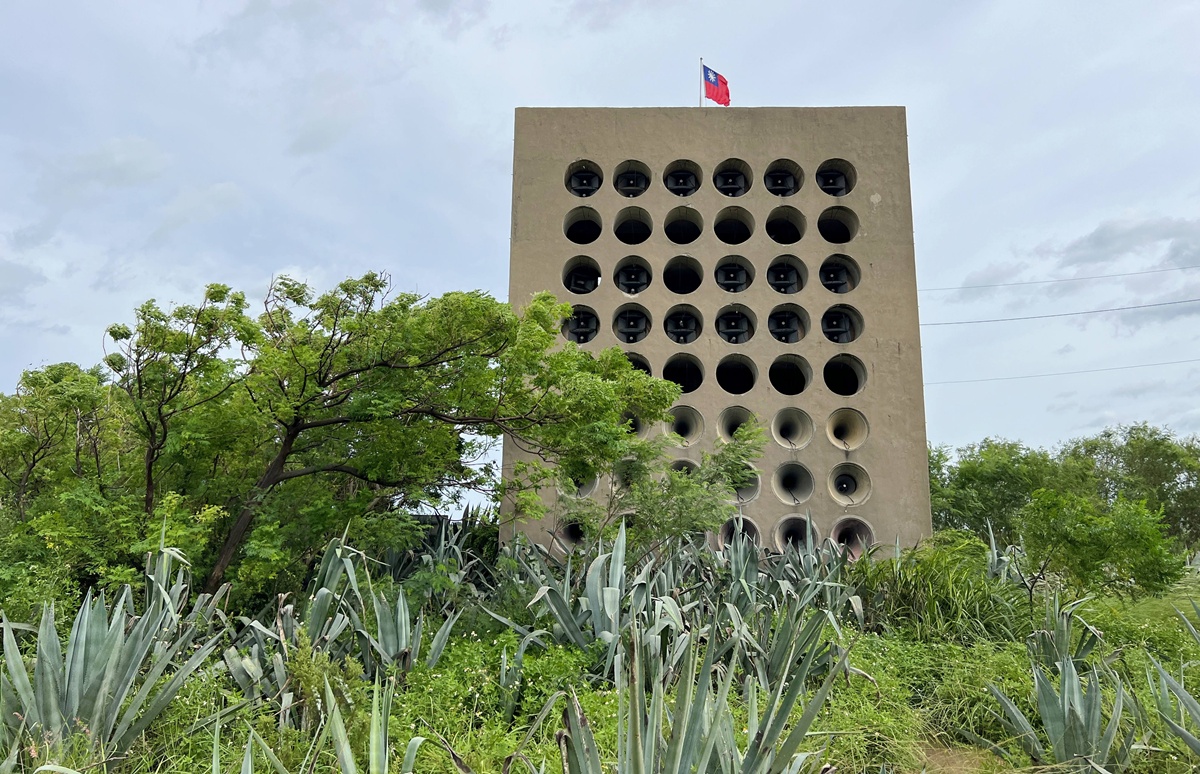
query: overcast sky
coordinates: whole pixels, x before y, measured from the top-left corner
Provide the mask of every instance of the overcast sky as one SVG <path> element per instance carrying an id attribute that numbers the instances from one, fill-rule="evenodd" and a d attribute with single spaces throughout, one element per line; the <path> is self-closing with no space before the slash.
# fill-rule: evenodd
<path id="1" fill-rule="evenodd" d="M 688 106 L 697 101 L 700 57 L 729 79 L 734 106 L 902 105 L 907 106 L 919 287 L 928 289 L 1158 271 L 1116 278 L 920 293 L 923 323 L 1038 315 L 1200 299 L 1200 268 L 1200 240 L 1200 2 L 740 2 L 585 0 L 502 2 L 486 0 L 143 2 L 11 2 L 0 5 L 0 391 L 11 392 L 22 370 L 60 361 L 99 362 L 104 328 L 150 297 L 164 304 L 195 302 L 206 282 L 225 282 L 258 298 L 274 274 L 292 274 L 323 287 L 372 269 L 390 271 L 400 289 L 431 293 L 478 287 L 504 298 L 507 276 L 513 111 L 516 106 Z M 1023 380 L 933 384 L 1200 359 L 1200 302 L 1097 315 L 977 325 L 927 326 L 922 330 L 929 439 L 956 446 L 996 435 L 1047 446 L 1118 423 L 1149 421 L 1186 433 L 1200 432 L 1200 362 Z"/>

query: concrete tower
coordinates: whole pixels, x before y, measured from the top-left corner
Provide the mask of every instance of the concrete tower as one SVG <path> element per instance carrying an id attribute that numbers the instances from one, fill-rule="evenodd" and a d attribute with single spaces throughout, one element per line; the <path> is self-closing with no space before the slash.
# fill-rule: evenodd
<path id="1" fill-rule="evenodd" d="M 683 386 L 672 429 L 687 440 L 675 454 L 684 466 L 754 415 L 770 433 L 756 484 L 736 493 L 746 528 L 767 549 L 805 539 L 805 529 L 855 547 L 877 542 L 912 544 L 930 531 L 930 507 L 905 116 L 903 107 L 809 108 L 517 109 L 509 299 L 518 307 L 535 292 L 549 290 L 575 307 L 563 336 L 593 350 L 619 345 L 639 367 Z M 517 528 L 546 543 L 555 524 L 533 521 Z M 503 462 L 509 471 L 522 452 L 506 443 Z M 724 541 L 734 527 L 731 521 L 716 538 Z"/>

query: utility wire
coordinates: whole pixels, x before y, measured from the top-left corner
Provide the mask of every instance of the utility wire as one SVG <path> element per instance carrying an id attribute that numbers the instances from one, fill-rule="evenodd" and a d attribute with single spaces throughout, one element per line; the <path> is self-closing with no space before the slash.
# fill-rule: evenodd
<path id="1" fill-rule="evenodd" d="M 1127 370 L 1200 362 L 1200 358 L 1194 359 L 1102 368 L 1040 374 L 972 379 L 929 382 L 924 382 L 925 386 L 1005 381 L 1041 378 Z"/>
<path id="2" fill-rule="evenodd" d="M 1188 270 L 1200 268 L 1200 265 L 1190 265 L 1132 272 L 1069 278 L 989 284 L 969 285 L 950 287 L 920 288 L 917 292 L 935 292 L 961 290 L 1009 287 L 1081 281 L 1135 276 L 1174 271 Z"/>
<path id="3" fill-rule="evenodd" d="M 1188 304 L 1200 302 L 1200 298 L 1198 298 L 1112 308 L 1050 314 L 975 320 L 948 321 L 924 323 L 920 323 L 921 327 L 979 324 L 1056 318 L 1114 312 Z"/>

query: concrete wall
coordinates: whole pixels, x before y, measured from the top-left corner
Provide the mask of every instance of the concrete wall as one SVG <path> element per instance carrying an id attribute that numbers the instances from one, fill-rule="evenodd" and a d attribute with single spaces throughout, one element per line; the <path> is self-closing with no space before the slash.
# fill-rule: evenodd
<path id="1" fill-rule="evenodd" d="M 584 348 L 620 347 L 645 359 L 657 377 L 671 357 L 685 352 L 701 361 L 704 383 L 678 401 L 702 414 L 704 429 L 699 441 L 677 451 L 680 459 L 695 459 L 718 438 L 718 419 L 729 407 L 747 408 L 769 429 L 781 409 L 798 408 L 812 421 L 812 436 L 798 448 L 770 439 L 757 465 L 762 480 L 757 495 L 740 505 L 744 516 L 758 528 L 762 545 L 777 548 L 787 518 L 810 515 L 819 538 L 835 536 L 855 519 L 869 526 L 876 542 L 912 544 L 931 530 L 905 115 L 902 108 L 689 108 L 625 109 L 523 108 L 516 110 L 510 299 L 518 307 L 535 292 L 550 289 L 562 300 L 595 310 L 601 330 Z M 847 354 L 859 360 L 866 381 L 855 395 L 836 395 L 822 379 L 826 362 Z M 717 384 L 716 371 L 721 360 L 733 354 L 746 356 L 758 371 L 755 386 L 743 394 L 732 394 Z M 782 356 L 799 356 L 812 375 L 807 387 L 797 395 L 782 394 L 769 380 L 770 365 Z M 863 328 L 854 342 L 837 344 L 821 333 L 822 315 L 834 305 L 849 305 L 861 318 Z M 848 256 L 859 269 L 859 285 L 846 294 L 833 293 L 819 281 L 821 264 L 834 253 Z M 666 313 L 681 303 L 696 308 L 702 318 L 703 333 L 692 343 L 676 344 L 663 332 Z M 781 304 L 799 306 L 808 328 L 800 342 L 784 343 L 768 334 L 768 315 Z M 750 340 L 732 345 L 717 335 L 716 317 L 729 305 L 741 306 L 758 320 Z M 777 495 L 771 481 L 777 469 L 797 462 L 813 476 L 813 493 L 802 502 Z M 701 267 L 702 284 L 691 294 L 672 293 L 664 283 L 663 268 L 676 256 L 691 256 Z M 725 244 L 713 232 L 720 212 L 730 206 L 744 208 L 755 222 L 752 236 L 740 245 Z M 601 284 L 589 294 L 572 294 L 562 285 L 563 270 L 575 256 L 587 256 L 600 267 Z M 651 317 L 650 334 L 637 343 L 621 342 L 611 326 L 615 311 L 635 303 Z M 621 292 L 614 283 L 613 269 L 631 254 L 643 258 L 653 274 L 649 287 L 635 296 Z M 802 291 L 786 296 L 767 284 L 769 266 L 784 254 L 796 257 L 806 276 Z M 860 413 L 870 431 L 853 450 L 828 435 L 830 416 L 847 407 Z M 858 220 L 857 231 L 846 244 L 831 244 L 819 233 L 818 220 L 831 207 L 848 208 Z M 768 236 L 769 214 L 782 205 L 800 211 L 806 224 L 801 240 L 781 245 Z M 652 220 L 652 234 L 642 244 L 624 245 L 613 233 L 620 211 L 640 207 Z M 669 212 L 688 207 L 704 220 L 700 236 L 691 244 L 673 244 L 663 232 Z M 731 294 L 717 285 L 713 272 L 729 256 L 741 256 L 752 266 L 754 279 L 745 291 Z M 577 207 L 589 207 L 603 222 L 600 236 L 589 244 L 575 244 L 564 235 L 564 221 Z M 731 158 L 748 164 L 750 189 L 740 197 L 725 197 L 714 185 L 713 172 Z M 800 190 L 784 198 L 768 191 L 763 176 L 776 160 L 790 161 L 802 169 Z M 838 159 L 850 163 L 854 185 L 845 196 L 832 196 L 817 185 L 816 174 L 825 162 Z M 617 167 L 633 159 L 649 168 L 649 189 L 635 198 L 625 198 L 614 188 Z M 664 187 L 664 170 L 681 159 L 699 166 L 699 190 L 685 198 Z M 581 161 L 603 174 L 598 192 L 580 199 L 565 184 L 571 169 Z M 832 490 L 833 476 L 847 465 L 858 478 L 856 493 L 842 498 Z M 551 523 L 528 523 L 521 528 L 545 543 Z M 521 453 L 507 443 L 503 462 L 508 470 Z"/>

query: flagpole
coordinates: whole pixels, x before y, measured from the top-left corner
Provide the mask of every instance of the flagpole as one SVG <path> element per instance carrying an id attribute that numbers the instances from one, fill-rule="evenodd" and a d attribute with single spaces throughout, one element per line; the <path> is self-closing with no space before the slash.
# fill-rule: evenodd
<path id="1" fill-rule="evenodd" d="M 698 103 L 698 107 L 703 107 L 704 91 L 704 80 L 703 76 L 704 70 L 703 59 L 704 58 L 700 57 L 700 62 L 702 70 L 702 84 L 699 97 Z"/>

